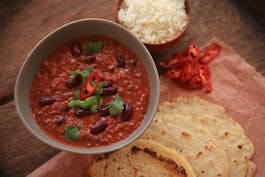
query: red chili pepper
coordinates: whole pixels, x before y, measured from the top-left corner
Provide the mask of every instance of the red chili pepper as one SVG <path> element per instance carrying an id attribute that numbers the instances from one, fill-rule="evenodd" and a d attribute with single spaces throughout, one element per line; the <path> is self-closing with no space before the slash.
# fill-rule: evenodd
<path id="1" fill-rule="evenodd" d="M 198 76 L 198 71 L 197 66 L 194 61 L 194 63 L 192 64 L 187 64 L 183 70 L 182 74 L 179 79 L 178 81 L 179 85 L 183 86 L 184 87 L 193 89 L 202 87 L 202 85 L 199 77 Z"/>
<path id="2" fill-rule="evenodd" d="M 169 69 L 165 74 L 170 78 L 176 80 L 180 86 L 193 89 L 199 88 L 203 88 L 209 92 L 212 90 L 212 87 L 210 79 L 211 73 L 209 69 L 207 64 L 219 55 L 222 47 L 217 44 L 213 43 L 211 46 L 206 48 L 201 51 L 198 46 L 195 42 L 191 42 L 183 54 L 176 52 L 172 58 L 166 59 L 160 63 L 161 67 Z"/>
<path id="3" fill-rule="evenodd" d="M 83 84 L 80 91 L 80 99 L 83 100 L 92 95 L 96 89 L 100 81 L 100 77 L 97 72 L 94 72 L 90 74 Z"/>
<path id="4" fill-rule="evenodd" d="M 184 54 L 188 59 L 197 59 L 200 55 L 200 50 L 198 46 L 195 42 L 191 42 L 188 46 L 188 47 Z"/>
<path id="5" fill-rule="evenodd" d="M 160 61 L 160 66 L 163 68 L 167 69 L 172 68 L 176 66 L 185 60 L 184 58 L 180 53 L 176 52 L 175 53 L 172 58 L 170 58 L 164 59 L 161 63 Z"/>
<path id="6" fill-rule="evenodd" d="M 219 44 L 213 43 L 211 46 L 207 47 L 203 50 L 201 55 L 199 59 L 199 62 L 203 64 L 208 64 L 210 62 L 219 55 L 221 50 L 221 46 L 217 45 Z"/>
<path id="7" fill-rule="evenodd" d="M 166 72 L 166 74 L 167 76 L 173 79 L 178 79 L 181 73 L 181 70 L 174 68 L 171 69 Z"/>
<path id="8" fill-rule="evenodd" d="M 206 91 L 210 92 L 212 89 L 212 85 L 210 79 L 210 77 L 206 75 L 205 74 L 202 69 L 201 71 L 200 69 L 199 74 L 202 85 Z"/>
<path id="9" fill-rule="evenodd" d="M 164 59 L 161 63 L 160 61 L 160 66 L 163 68 L 167 69 L 172 68 L 176 63 L 177 65 L 178 61 L 176 58 L 167 58 L 169 59 Z"/>

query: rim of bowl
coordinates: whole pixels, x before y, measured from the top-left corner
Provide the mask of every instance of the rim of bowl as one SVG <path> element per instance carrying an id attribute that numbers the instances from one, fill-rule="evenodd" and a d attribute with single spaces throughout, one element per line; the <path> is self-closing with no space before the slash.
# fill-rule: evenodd
<path id="1" fill-rule="evenodd" d="M 146 46 L 151 52 L 161 52 L 166 50 L 175 45 L 184 35 L 188 29 L 190 25 L 191 19 L 191 5 L 190 0 L 184 0 L 185 2 L 185 9 L 187 13 L 188 17 L 187 23 L 185 27 L 181 33 L 173 39 L 169 41 L 159 44 L 155 44 L 143 42 Z M 122 23 L 120 23 L 118 16 L 118 12 L 120 8 L 119 9 L 121 2 L 124 0 L 116 0 L 118 1 L 116 6 L 115 15 L 115 22 L 123 26 Z M 125 25 L 124 27 L 126 28 Z"/>
<path id="2" fill-rule="evenodd" d="M 36 137 L 40 140 L 48 145 L 57 149 L 75 153 L 82 154 L 97 154 L 110 152 L 121 148 L 131 143 L 141 136 L 146 130 L 152 121 L 156 111 L 158 105 L 160 94 L 160 84 L 159 77 L 156 66 L 152 57 L 150 53 L 147 49 L 145 45 L 134 35 L 127 29 L 123 26 L 109 20 L 98 18 L 85 18 L 83 19 L 75 20 L 65 24 L 57 28 L 49 33 L 38 42 L 32 49 L 29 53 L 21 66 L 16 80 L 14 92 L 15 107 L 18 113 L 19 118 L 30 132 Z M 92 21 L 99 21 L 113 25 L 121 29 L 136 41 L 137 41 L 142 49 L 146 54 L 150 60 L 151 67 L 155 75 L 152 76 L 156 82 L 154 85 L 156 86 L 155 93 L 156 97 L 153 104 L 154 108 L 150 112 L 150 117 L 145 117 L 142 121 L 147 118 L 147 121 L 135 136 L 131 137 L 132 134 L 139 129 L 142 123 L 127 137 L 117 142 L 113 143 L 109 145 L 96 147 L 79 147 L 68 145 L 70 144 L 63 143 L 54 138 L 52 138 L 48 135 L 39 126 L 36 122 L 31 113 L 31 117 L 35 122 L 37 124 L 38 128 L 43 134 L 47 139 L 43 137 L 38 133 L 28 124 L 24 118 L 23 113 L 22 115 L 23 109 L 22 111 L 18 102 L 19 97 L 18 93 L 19 93 L 18 87 L 21 81 L 22 74 L 24 71 L 24 67 L 30 62 L 30 58 L 33 53 L 41 44 L 46 42 L 54 33 L 58 33 L 66 27 L 73 25 L 77 23 L 83 23 L 90 22 Z M 52 141 L 56 142 L 55 145 Z M 148 103 L 150 105 L 150 99 Z M 146 66 L 145 69 L 147 72 Z"/>

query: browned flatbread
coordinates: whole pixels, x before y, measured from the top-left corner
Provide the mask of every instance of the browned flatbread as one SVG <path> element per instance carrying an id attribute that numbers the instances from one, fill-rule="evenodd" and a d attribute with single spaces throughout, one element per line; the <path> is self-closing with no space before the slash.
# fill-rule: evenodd
<path id="1" fill-rule="evenodd" d="M 163 177 L 195 177 L 195 175 L 192 168 L 185 158 L 176 152 L 165 147 L 155 142 L 148 140 L 138 140 L 124 148 L 117 151 L 113 153 L 108 154 L 95 160 L 92 165 L 89 169 L 89 176 L 92 177 L 152 177 L 156 176 Z"/>

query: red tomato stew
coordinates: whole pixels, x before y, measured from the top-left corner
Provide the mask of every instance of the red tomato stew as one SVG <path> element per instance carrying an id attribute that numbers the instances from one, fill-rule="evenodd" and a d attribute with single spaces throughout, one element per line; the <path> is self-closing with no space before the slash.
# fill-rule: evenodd
<path id="1" fill-rule="evenodd" d="M 116 41 L 102 36 L 90 36 L 80 38 L 74 41 L 62 45 L 49 55 L 42 63 L 34 79 L 30 93 L 30 104 L 33 115 L 41 129 L 51 137 L 66 144 L 79 147 L 95 147 L 108 145 L 119 141 L 129 136 L 141 123 L 146 113 L 149 101 L 149 87 L 147 75 L 143 65 L 136 55 L 127 48 Z"/>

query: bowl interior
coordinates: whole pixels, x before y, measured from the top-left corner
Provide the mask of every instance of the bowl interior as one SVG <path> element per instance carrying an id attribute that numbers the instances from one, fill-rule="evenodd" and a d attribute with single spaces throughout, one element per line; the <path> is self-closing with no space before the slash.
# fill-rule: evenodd
<path id="1" fill-rule="evenodd" d="M 150 54 L 143 44 L 133 35 L 123 27 L 115 23 L 106 20 L 98 19 L 85 19 L 72 22 L 63 26 L 51 33 L 36 45 L 29 55 L 21 68 L 16 82 L 15 91 L 15 102 L 17 110 L 22 121 L 29 130 L 42 141 L 56 148 L 77 153 L 92 154 L 108 152 L 118 149 L 131 142 L 141 135 L 151 122 L 157 107 L 159 99 L 159 79 L 155 64 L 154 63 Z M 38 70 L 43 59 L 44 59 L 54 50 L 62 44 L 70 40 L 72 40 L 81 36 L 86 36 L 88 35 L 100 35 L 108 37 L 120 42 L 134 52 L 141 60 L 146 70 L 148 77 L 150 89 L 150 98 L 147 112 L 142 123 L 128 138 L 113 144 L 107 146 L 91 148 L 82 148 L 74 147 L 60 143 L 49 137 L 40 129 L 32 115 L 29 103 L 29 94 L 34 76 Z"/>

